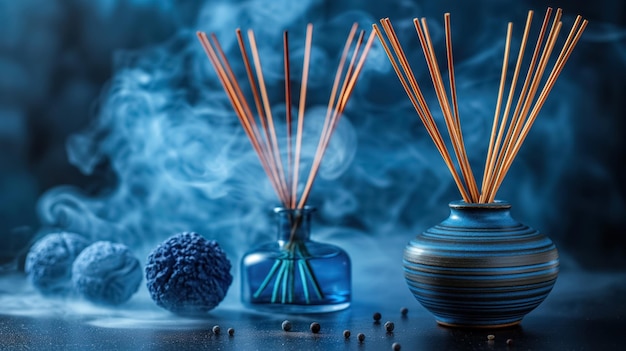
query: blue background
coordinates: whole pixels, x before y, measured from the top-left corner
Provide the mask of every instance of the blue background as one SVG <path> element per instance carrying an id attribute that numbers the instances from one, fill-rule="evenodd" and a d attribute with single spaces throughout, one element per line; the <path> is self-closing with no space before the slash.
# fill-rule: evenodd
<path id="1" fill-rule="evenodd" d="M 47 232 L 61 229 L 74 231 L 89 237 L 124 242 L 143 257 L 162 240 L 179 231 L 192 230 L 219 241 L 235 261 L 251 244 L 274 238 L 270 209 L 277 201 L 195 36 L 196 29 L 217 33 L 232 60 L 237 57 L 234 28 L 255 29 L 269 86 L 279 93 L 282 73 L 281 31 L 289 29 L 295 63 L 301 61 L 305 23 L 315 23 L 308 112 L 314 117 L 325 104 L 340 49 L 352 22 L 357 21 L 368 31 L 372 22 L 387 16 L 392 19 L 434 111 L 436 104 L 411 21 L 417 17 L 427 17 L 442 59 L 442 13 L 451 11 L 461 118 L 472 165 L 480 175 L 494 109 L 507 21 L 515 21 L 515 43 L 519 42 L 527 10 L 535 9 L 535 31 L 547 6 L 564 6 L 564 27 L 568 28 L 579 13 L 591 22 L 549 98 L 497 197 L 510 201 L 517 219 L 548 234 L 560 248 L 565 268 L 626 268 L 626 197 L 624 163 L 624 79 L 626 75 L 626 8 L 621 1 L 475 1 L 471 2 L 373 1 L 236 1 L 0 0 L 0 257 L 6 269 L 14 269 L 33 240 Z M 410 104 L 377 41 L 335 137 L 323 171 L 315 185 L 310 203 L 319 209 L 314 228 L 319 239 L 340 242 L 358 254 L 360 238 L 396 245 L 447 216 L 447 202 L 460 198 L 448 172 Z M 272 99 L 280 111 L 280 93 Z"/>

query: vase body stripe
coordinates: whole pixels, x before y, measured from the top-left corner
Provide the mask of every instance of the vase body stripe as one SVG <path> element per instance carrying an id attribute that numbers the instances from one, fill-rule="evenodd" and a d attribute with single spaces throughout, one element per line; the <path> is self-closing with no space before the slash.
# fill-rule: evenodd
<path id="1" fill-rule="evenodd" d="M 493 206 L 465 204 L 456 207 L 451 203 L 451 216 L 440 224 L 425 231 L 409 242 L 404 252 L 403 263 L 407 285 L 418 301 L 436 317 L 437 321 L 445 325 L 485 327 L 504 326 L 517 323 L 547 297 L 557 279 L 559 264 L 557 248 L 548 237 L 535 230 L 512 219 L 509 212 L 510 206 L 500 203 Z"/>

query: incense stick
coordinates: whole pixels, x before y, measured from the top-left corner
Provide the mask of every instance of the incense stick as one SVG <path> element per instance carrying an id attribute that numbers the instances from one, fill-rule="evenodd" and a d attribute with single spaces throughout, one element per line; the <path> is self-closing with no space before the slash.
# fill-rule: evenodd
<path id="1" fill-rule="evenodd" d="M 450 14 L 444 14 L 447 65 L 449 77 L 449 97 L 444 84 L 427 23 L 425 18 L 413 20 L 435 92 L 443 115 L 451 144 L 455 153 L 457 165 L 454 164 L 443 140 L 389 19 L 381 19 L 382 32 L 375 23 L 373 27 L 402 85 L 417 113 L 451 173 L 464 202 L 486 203 L 495 201 L 496 194 L 557 79 L 587 25 L 587 21 L 577 17 L 547 78 L 543 78 L 562 27 L 562 10 L 558 8 L 548 31 L 547 27 L 553 11 L 548 7 L 529 65 L 525 80 L 519 92 L 516 89 L 525 55 L 525 51 L 532 22 L 533 12 L 529 10 L 505 104 L 504 98 L 510 54 L 513 28 L 512 23 L 507 24 L 507 30 L 502 68 L 495 109 L 481 186 L 479 193 L 468 158 L 460 122 L 452 49 Z M 510 117 L 509 116 L 516 94 L 519 98 Z M 457 166 L 460 171 L 462 178 L 457 174 Z M 544 86 L 539 89 L 542 81 Z"/>

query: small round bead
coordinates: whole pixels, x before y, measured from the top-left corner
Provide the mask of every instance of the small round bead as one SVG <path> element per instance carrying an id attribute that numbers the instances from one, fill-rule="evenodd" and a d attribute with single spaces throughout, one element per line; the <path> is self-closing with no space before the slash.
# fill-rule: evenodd
<path id="1" fill-rule="evenodd" d="M 510 346 L 511 345 L 513 344 L 513 340 L 511 339 L 507 339 L 506 342 L 506 344 Z"/>
<path id="2" fill-rule="evenodd" d="M 361 342 L 363 342 L 365 339 L 365 334 L 361 333 L 360 332 L 357 336 L 358 340 Z"/>
<path id="3" fill-rule="evenodd" d="M 216 325 L 212 327 L 212 330 L 213 334 L 218 335 L 220 334 L 221 330 L 220 326 L 218 325 Z"/>
<path id="4" fill-rule="evenodd" d="M 402 316 L 406 316 L 408 313 L 408 308 L 406 307 L 402 307 L 400 311 Z"/>
<path id="5" fill-rule="evenodd" d="M 316 333 L 318 333 L 320 331 L 321 327 L 319 323 L 315 322 L 313 322 L 312 324 L 311 322 L 310 328 L 311 332 Z"/>
<path id="6" fill-rule="evenodd" d="M 350 330 L 344 330 L 343 333 L 344 338 L 346 338 L 346 339 L 350 337 L 351 335 L 351 334 Z"/>
<path id="7" fill-rule="evenodd" d="M 288 320 L 284 320 L 281 325 L 282 330 L 287 332 L 292 330 L 292 325 L 290 321 Z"/>
<path id="8" fill-rule="evenodd" d="M 495 339 L 495 335 L 490 334 L 490 335 L 487 336 L 488 341 L 489 340 L 493 340 Z"/>
<path id="9" fill-rule="evenodd" d="M 228 328 L 228 332 L 229 336 L 233 336 L 235 332 L 234 328 Z"/>
<path id="10" fill-rule="evenodd" d="M 395 351 L 400 351 L 401 349 L 401 345 L 399 343 L 395 342 L 392 345 L 392 350 Z"/>
<path id="11" fill-rule="evenodd" d="M 394 328 L 395 328 L 395 324 L 392 322 L 391 321 L 387 321 L 384 325 L 385 328 L 388 333 L 393 332 Z"/>
<path id="12" fill-rule="evenodd" d="M 379 322 L 382 316 L 381 317 L 381 313 L 377 312 L 376 311 L 373 315 L 373 317 L 374 321 Z"/>

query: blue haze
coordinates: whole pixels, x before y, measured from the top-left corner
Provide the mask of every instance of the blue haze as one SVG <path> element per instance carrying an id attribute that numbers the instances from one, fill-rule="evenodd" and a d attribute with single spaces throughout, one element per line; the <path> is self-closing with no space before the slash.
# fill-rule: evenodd
<path id="1" fill-rule="evenodd" d="M 270 210 L 278 202 L 194 34 L 197 29 L 216 33 L 231 59 L 237 57 L 234 28 L 254 29 L 276 113 L 282 112 L 282 30 L 289 29 L 294 62 L 302 62 L 305 23 L 315 23 L 313 59 L 309 89 L 309 121 L 321 118 L 344 38 L 354 20 L 369 31 L 371 23 L 386 15 L 392 19 L 434 111 L 437 107 L 411 21 L 414 16 L 427 16 L 438 52 L 443 54 L 442 13 L 451 11 L 461 118 L 472 165 L 481 175 L 495 102 L 507 21 L 516 22 L 515 43 L 519 42 L 527 9 L 535 9 L 537 27 L 547 4 L 541 1 L 509 2 L 482 0 L 465 5 L 458 2 L 394 1 L 174 1 L 0 0 L 0 213 L 3 263 L 20 258 L 36 236 L 57 229 L 71 230 L 95 240 L 115 240 L 130 246 L 143 257 L 161 241 L 179 231 L 194 231 L 219 241 L 235 262 L 250 245 L 275 237 Z M 517 219 L 551 235 L 572 266 L 604 267 L 615 263 L 626 268 L 626 191 L 624 185 L 624 79 L 626 75 L 626 30 L 621 1 L 603 1 L 593 6 L 578 2 L 563 3 L 567 27 L 578 12 L 590 18 L 590 26 L 573 54 L 498 195 L 511 202 Z M 408 101 L 380 46 L 376 42 L 314 187 L 310 204 L 320 208 L 313 223 L 314 238 L 339 242 L 354 255 L 359 253 L 359 240 L 405 242 L 416 232 L 441 221 L 447 214 L 447 202 L 460 198 L 448 171 Z M 243 66 L 236 64 L 237 76 L 244 79 Z M 310 134 L 321 126 L 309 123 Z"/>

